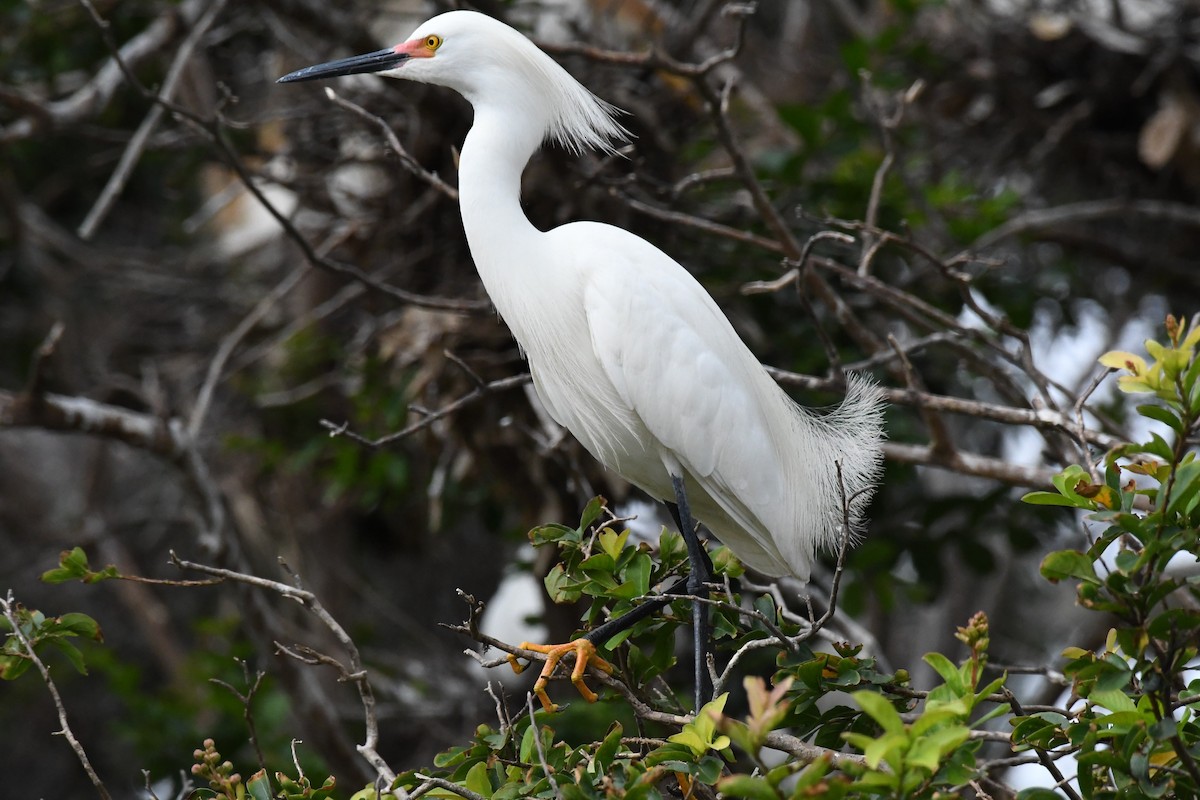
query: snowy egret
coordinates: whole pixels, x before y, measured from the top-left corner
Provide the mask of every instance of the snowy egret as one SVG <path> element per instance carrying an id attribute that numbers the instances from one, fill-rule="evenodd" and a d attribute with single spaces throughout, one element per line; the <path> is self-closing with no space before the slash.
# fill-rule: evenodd
<path id="1" fill-rule="evenodd" d="M 537 394 L 551 416 L 569 430 L 600 463 L 671 507 L 689 547 L 693 567 L 685 589 L 699 594 L 710 576 L 707 556 L 696 538 L 692 513 L 749 566 L 772 577 L 790 574 L 807 581 L 816 553 L 856 526 L 880 469 L 882 406 L 879 390 L 866 379 L 848 377 L 846 399 L 838 409 L 819 417 L 795 404 L 776 384 L 741 339 L 713 299 L 684 268 L 649 242 L 617 226 L 578 221 L 543 232 L 529 223 L 520 206 L 521 175 L 529 159 L 547 139 L 576 152 L 588 149 L 610 152 L 627 134 L 615 120 L 617 110 L 594 96 L 523 35 L 498 20 L 476 12 L 454 11 L 433 17 L 394 47 L 300 69 L 280 79 L 284 83 L 371 72 L 455 89 L 474 106 L 474 122 L 460 151 L 459 178 L 461 213 L 469 247 L 488 295 L 525 354 Z M 544 691 L 545 681 L 564 654 L 575 651 L 574 683 L 589 700 L 595 697 L 582 682 L 587 663 L 611 670 L 592 647 L 614 633 L 608 627 L 569 644 L 537 648 L 550 655 L 536 688 L 544 707 L 553 708 Z M 707 612 L 696 602 L 698 703 L 707 672 L 699 655 Z"/>

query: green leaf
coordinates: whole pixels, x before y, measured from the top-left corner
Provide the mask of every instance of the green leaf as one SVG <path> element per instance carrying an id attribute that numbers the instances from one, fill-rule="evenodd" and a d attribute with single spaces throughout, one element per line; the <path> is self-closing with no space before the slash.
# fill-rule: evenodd
<path id="1" fill-rule="evenodd" d="M 457 764 L 464 760 L 468 752 L 467 748 L 459 746 L 454 746 L 434 756 L 434 765 L 440 768 L 446 768 Z M 523 756 L 523 760 L 527 760 Z"/>
<path id="2" fill-rule="evenodd" d="M 81 636 L 102 642 L 103 638 L 98 623 L 91 617 L 85 614 L 77 612 L 70 612 L 58 618 L 58 627 L 75 635 Z"/>
<path id="3" fill-rule="evenodd" d="M 607 775 L 620 746 L 623 729 L 619 722 L 613 722 L 604 738 L 596 748 L 593 760 L 596 773 L 600 775 Z"/>
<path id="4" fill-rule="evenodd" d="M 1096 575 L 1091 558 L 1084 553 L 1074 550 L 1063 550 L 1050 553 L 1043 560 L 1040 567 L 1041 575 L 1054 583 L 1067 578 L 1075 578 L 1097 585 L 1101 583 Z"/>
<path id="5" fill-rule="evenodd" d="M 1021 498 L 1022 502 L 1034 505 L 1063 506 L 1066 507 L 1080 507 L 1078 503 L 1069 498 L 1062 495 L 1044 491 L 1034 491 L 1026 494 Z"/>
<path id="6" fill-rule="evenodd" d="M 535 737 L 537 729 L 537 725 L 531 724 L 524 731 L 519 749 L 519 758 L 522 763 L 532 763 L 536 755 L 536 744 Z"/>
<path id="7" fill-rule="evenodd" d="M 744 566 L 727 546 L 722 545 L 712 550 L 710 556 L 713 566 L 714 574 L 718 576 L 727 576 L 731 578 L 741 577 L 745 572 Z"/>
<path id="8" fill-rule="evenodd" d="M 924 768 L 931 774 L 936 772 L 940 763 L 954 750 L 968 739 L 969 729 L 962 725 L 952 725 L 933 732 L 928 735 L 916 739 L 905 760 L 909 764 Z"/>
<path id="9" fill-rule="evenodd" d="M 259 770 L 247 780 L 246 787 L 249 797 L 253 800 L 272 800 L 272 789 L 269 779 L 265 770 Z"/>
<path id="10" fill-rule="evenodd" d="M 903 733 L 904 725 L 898 713 L 890 702 L 877 693 L 868 691 L 857 691 L 852 693 L 852 696 L 862 709 L 885 731 L 889 733 Z"/>
<path id="11" fill-rule="evenodd" d="M 1171 446 L 1158 434 L 1152 431 L 1150 441 L 1144 444 L 1145 452 L 1155 455 L 1162 459 L 1164 462 L 1171 463 L 1175 457 Z"/>
<path id="12" fill-rule="evenodd" d="M 886 762 L 896 772 L 903 764 L 903 759 L 901 755 L 909 742 L 907 735 L 901 731 L 896 733 L 887 733 L 871 742 L 864 750 L 864 757 L 868 765 L 873 769 L 878 769 L 881 763 Z"/>
<path id="13" fill-rule="evenodd" d="M 960 698 L 959 699 L 952 703 L 939 705 L 932 708 L 927 708 L 916 721 L 912 723 L 910 731 L 914 738 L 920 737 L 924 735 L 948 721 L 961 718 L 966 716 L 966 709 Z"/>
<path id="14" fill-rule="evenodd" d="M 1132 699 L 1120 689 L 1102 689 L 1096 688 L 1088 695 L 1088 699 L 1095 704 L 1114 712 L 1128 711 L 1132 712 L 1136 711 L 1136 707 Z"/>
<path id="15" fill-rule="evenodd" d="M 612 574 L 616 569 L 616 560 L 606 552 L 594 554 L 580 563 L 579 568 L 594 580 L 606 580 L 614 586 L 617 584 L 612 579 Z"/>
<path id="16" fill-rule="evenodd" d="M 611 593 L 620 599 L 631 600 L 646 596 L 650 590 L 650 580 L 653 567 L 653 561 L 647 553 L 637 553 L 629 564 L 624 573 L 625 581 Z"/>
<path id="17" fill-rule="evenodd" d="M 1166 407 L 1150 404 L 1138 405 L 1136 410 L 1141 416 L 1161 422 L 1167 425 L 1177 434 L 1181 433 L 1183 429 L 1183 424 L 1179 416 Z"/>
<path id="18" fill-rule="evenodd" d="M 688 558 L 685 541 L 678 532 L 664 528 L 659 537 L 659 557 L 665 569 L 681 563 Z"/>
<path id="19" fill-rule="evenodd" d="M 721 794 L 728 797 L 744 798 L 746 800 L 780 800 L 780 795 L 764 778 L 741 774 L 737 774 L 722 778 L 717 782 L 716 787 Z"/>
<path id="20" fill-rule="evenodd" d="M 1062 796 L 1052 790 L 1043 788 L 1031 788 L 1020 791 L 1017 796 L 1017 800 L 1062 800 Z"/>
<path id="21" fill-rule="evenodd" d="M 680 732 L 669 737 L 667 741 L 687 747 L 697 759 L 704 756 L 709 749 L 722 750 L 728 748 L 730 741 L 729 737 L 722 735 L 716 736 L 716 721 L 720 716 L 729 695 L 728 691 L 703 706 L 696 714 L 694 719 L 685 725 Z"/>
<path id="22" fill-rule="evenodd" d="M 15 655 L 0 655 L 0 679 L 7 680 L 15 680 L 27 671 L 33 662 L 27 657 Z"/>
<path id="23" fill-rule="evenodd" d="M 113 565 L 106 566 L 103 570 L 96 572 L 91 569 L 86 555 L 82 548 L 76 547 L 69 551 L 64 551 L 60 554 L 59 567 L 45 572 L 41 575 L 41 580 L 47 583 L 56 584 L 77 580 L 87 583 L 94 583 L 105 579 L 119 578 L 120 574 Z"/>
<path id="24" fill-rule="evenodd" d="M 720 777 L 724 767 L 724 762 L 716 756 L 709 754 L 700 759 L 695 776 L 696 780 L 707 785 L 714 785 Z M 729 744 L 729 740 L 724 737 L 719 737 L 718 741 L 723 739 L 725 743 L 725 747 L 715 747 L 713 748 L 719 750 L 727 748 Z"/>
<path id="25" fill-rule="evenodd" d="M 606 501 L 602 496 L 596 496 L 590 500 L 581 514 L 579 530 L 582 531 L 588 528 L 600 515 L 603 512 Z"/>
<path id="26" fill-rule="evenodd" d="M 84 676 L 88 674 L 83 656 L 79 649 L 69 642 L 62 638 L 53 638 L 48 641 L 64 655 L 78 673 Z"/>
<path id="27" fill-rule="evenodd" d="M 962 696 L 966 690 L 966 686 L 959 668 L 941 653 L 931 652 L 924 655 L 923 660 L 936 671 L 951 691 L 957 696 Z"/>
<path id="28" fill-rule="evenodd" d="M 1189 502 L 1194 495 L 1200 490 L 1200 460 L 1195 460 L 1178 467 L 1175 471 L 1174 485 L 1172 487 L 1167 509 L 1168 514 L 1178 512 L 1181 506 Z"/>
<path id="29" fill-rule="evenodd" d="M 1029 717 L 1015 718 L 1009 721 L 1013 726 L 1012 739 L 1015 745 L 1030 747 L 1048 748 L 1064 740 L 1062 726 L 1066 724 L 1066 719 L 1063 715 L 1052 712 L 1040 712 Z"/>
<path id="30" fill-rule="evenodd" d="M 571 579 L 567 574 L 564 566 L 560 563 L 554 565 L 546 575 L 543 582 L 549 596 L 556 604 L 572 603 L 578 601 L 582 595 L 582 590 L 579 583 Z"/>
<path id="31" fill-rule="evenodd" d="M 741 721 L 727 718 L 722 725 L 721 729 L 723 733 L 729 737 L 732 743 L 745 752 L 753 755 L 757 754 L 762 745 L 762 741 L 756 737 L 750 727 Z"/>
<path id="32" fill-rule="evenodd" d="M 561 541 L 579 542 L 579 531 L 557 523 L 551 523 L 529 530 L 528 537 L 536 547 Z"/>
<path id="33" fill-rule="evenodd" d="M 1172 717 L 1167 717 L 1151 725 L 1148 730 L 1150 736 L 1157 741 L 1164 741 L 1169 739 L 1179 733 L 1183 724 Z"/>
<path id="34" fill-rule="evenodd" d="M 466 776 L 462 785 L 467 789 L 486 798 L 490 798 L 493 794 L 493 790 L 488 773 L 487 763 L 482 760 L 471 767 Z"/>

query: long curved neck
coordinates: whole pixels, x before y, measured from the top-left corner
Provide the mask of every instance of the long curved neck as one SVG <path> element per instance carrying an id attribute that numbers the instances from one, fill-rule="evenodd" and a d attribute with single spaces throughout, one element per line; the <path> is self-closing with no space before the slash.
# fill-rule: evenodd
<path id="1" fill-rule="evenodd" d="M 526 258 L 542 234 L 527 219 L 520 205 L 521 178 L 525 165 L 540 145 L 542 133 L 528 121 L 506 109 L 484 106 L 476 108 L 474 123 L 462 147 L 459 165 L 459 183 L 461 214 L 470 250 L 483 283 L 502 316 L 506 316 L 505 290 L 512 286 L 517 276 L 500 274 Z"/>

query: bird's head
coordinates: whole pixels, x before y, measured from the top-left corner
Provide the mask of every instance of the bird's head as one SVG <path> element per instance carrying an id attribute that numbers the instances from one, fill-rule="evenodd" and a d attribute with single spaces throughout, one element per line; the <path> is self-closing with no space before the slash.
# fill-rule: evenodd
<path id="1" fill-rule="evenodd" d="M 277 80 L 280 84 L 367 73 L 445 86 L 459 92 L 479 111 L 482 107 L 506 109 L 539 128 L 544 137 L 553 138 L 574 151 L 589 148 L 611 151 L 613 142 L 627 139 L 626 131 L 613 119 L 617 109 L 599 100 L 524 36 L 499 20 L 472 11 L 454 11 L 435 16 L 418 27 L 407 40 L 388 48 L 300 69 Z"/>

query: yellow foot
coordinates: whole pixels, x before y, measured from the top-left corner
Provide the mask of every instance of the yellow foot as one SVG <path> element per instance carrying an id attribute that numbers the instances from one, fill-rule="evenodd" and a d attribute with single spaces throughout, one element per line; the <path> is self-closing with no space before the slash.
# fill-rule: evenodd
<path id="1" fill-rule="evenodd" d="M 612 674 L 615 667 L 597 654 L 594 644 L 586 638 L 580 638 L 568 643 L 556 645 L 545 645 L 522 642 L 519 648 L 545 654 L 547 659 L 534 686 L 534 691 L 546 712 L 555 712 L 559 707 L 551 702 L 545 690 L 548 681 L 562 658 L 571 652 L 575 654 L 575 662 L 571 675 L 571 681 L 582 696 L 589 702 L 595 702 L 598 696 L 584 683 L 584 675 L 589 664 L 608 674 Z M 516 655 L 510 654 L 507 659 L 515 673 L 521 673 L 526 667 L 520 663 Z"/>

